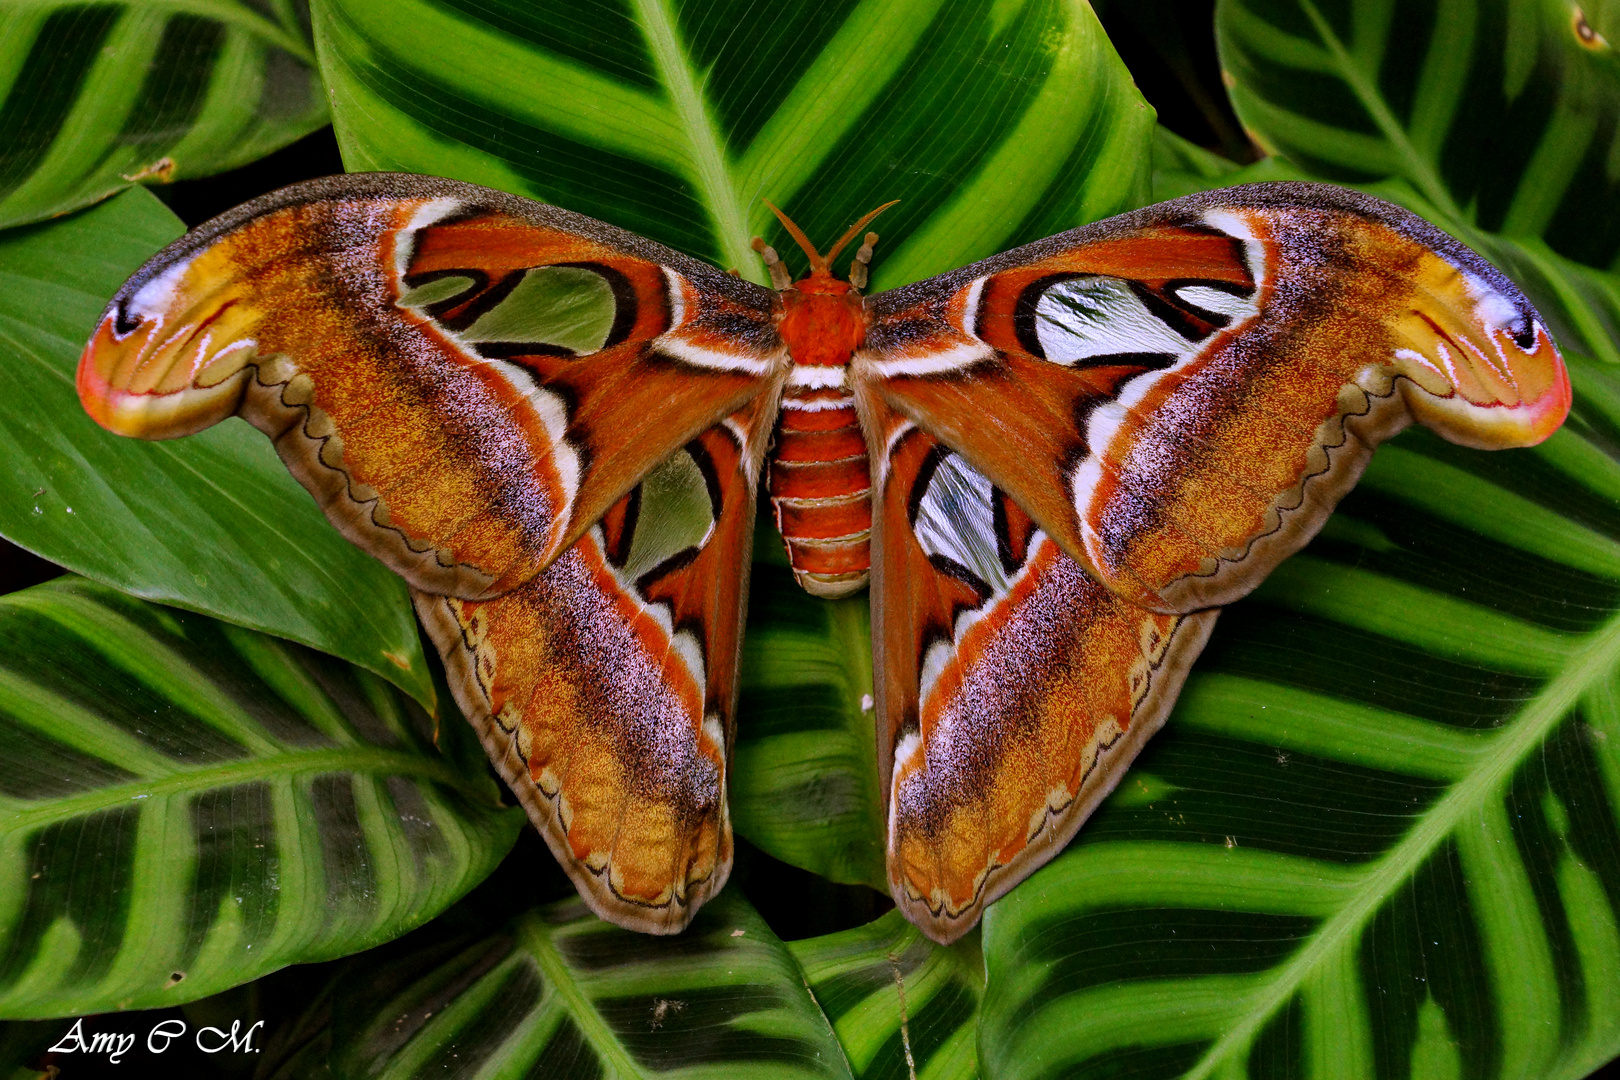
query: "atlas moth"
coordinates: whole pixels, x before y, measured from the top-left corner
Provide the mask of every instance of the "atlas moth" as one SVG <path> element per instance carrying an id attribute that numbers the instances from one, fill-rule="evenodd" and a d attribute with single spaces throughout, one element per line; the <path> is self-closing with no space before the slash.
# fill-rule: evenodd
<path id="1" fill-rule="evenodd" d="M 239 414 L 265 433 L 338 530 L 405 578 L 461 710 L 585 900 L 603 917 L 638 931 L 676 933 L 726 881 L 734 853 L 726 796 L 757 489 L 765 485 L 798 582 L 821 597 L 871 589 L 877 755 L 887 817 L 887 876 L 897 906 L 930 937 L 947 943 L 973 927 L 988 904 L 1056 854 L 1115 785 L 1168 713 L 1218 614 L 1315 534 L 1382 441 L 1415 421 L 1470 448 L 1531 446 L 1558 428 L 1570 406 L 1570 381 L 1542 320 L 1512 282 L 1461 243 L 1391 204 L 1325 184 L 1258 184 L 1194 195 L 1072 230 L 922 282 L 863 296 L 874 241 L 864 217 L 824 256 L 781 214 L 812 270 L 798 282 L 760 241 L 771 290 L 580 214 L 464 183 L 402 174 L 354 174 L 290 186 L 217 217 L 159 252 L 113 297 L 82 356 L 77 389 L 91 417 L 118 434 L 170 439 Z M 835 277 L 832 259 L 860 238 L 848 279 Z"/>

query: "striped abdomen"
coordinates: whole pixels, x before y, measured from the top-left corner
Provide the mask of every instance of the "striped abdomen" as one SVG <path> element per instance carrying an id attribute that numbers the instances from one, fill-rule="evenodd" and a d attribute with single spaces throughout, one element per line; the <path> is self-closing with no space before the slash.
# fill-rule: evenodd
<path id="1" fill-rule="evenodd" d="M 814 595 L 839 598 L 865 586 L 870 566 L 869 542 L 871 526 L 870 477 L 866 444 L 856 416 L 853 398 L 844 390 L 793 390 L 783 400 L 775 447 L 769 469 L 769 487 L 776 523 L 786 543 L 790 561 L 800 585 Z"/>

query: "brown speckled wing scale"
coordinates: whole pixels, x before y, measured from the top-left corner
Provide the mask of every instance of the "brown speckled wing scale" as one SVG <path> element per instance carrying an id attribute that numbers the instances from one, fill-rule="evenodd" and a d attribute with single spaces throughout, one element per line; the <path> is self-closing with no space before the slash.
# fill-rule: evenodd
<path id="1" fill-rule="evenodd" d="M 939 278 L 872 298 L 876 319 L 853 375 L 893 409 L 939 437 L 1020 502 L 1050 536 L 1117 595 L 1168 614 L 1232 602 L 1309 539 L 1363 470 L 1374 446 L 1416 420 L 1459 444 L 1485 448 L 1534 444 L 1558 427 L 1570 404 L 1569 382 L 1546 329 L 1517 288 L 1475 253 L 1414 216 L 1386 203 L 1325 185 L 1265 184 L 1189 197 L 1066 233 Z"/>
<path id="2" fill-rule="evenodd" d="M 359 174 L 294 185 L 223 215 L 160 252 L 115 295 L 84 354 L 78 375 L 80 397 L 95 420 L 120 434 L 162 439 L 198 431 L 234 413 L 263 430 L 336 527 L 421 590 L 469 598 L 497 596 L 526 581 L 578 538 L 658 462 L 776 385 L 788 364 L 770 316 L 770 293 L 658 245 L 566 211 L 454 181 L 392 174 Z"/>
<path id="3" fill-rule="evenodd" d="M 654 933 L 676 933 L 725 882 L 733 854 L 725 791 L 757 480 L 775 404 L 763 400 L 691 441 L 643 480 L 562 556 L 521 588 L 494 600 L 474 601 L 414 592 L 417 611 L 443 657 L 458 704 L 477 728 L 487 752 L 593 910 L 621 926 Z"/>
<path id="4" fill-rule="evenodd" d="M 1463 245 L 1397 207 L 1325 185 L 1267 184 L 1192 196 L 1063 234 L 930 281 L 872 297 L 873 324 L 850 372 L 874 470 L 873 613 L 880 763 L 889 810 L 888 873 L 896 901 L 929 935 L 946 942 L 972 928 L 986 904 L 1053 857 L 1108 792 L 1167 714 L 1222 605 L 1241 597 L 1315 534 L 1382 441 L 1416 421 L 1461 444 L 1483 448 L 1534 445 L 1556 430 L 1570 407 L 1570 382 L 1544 325 L 1513 284 Z"/>

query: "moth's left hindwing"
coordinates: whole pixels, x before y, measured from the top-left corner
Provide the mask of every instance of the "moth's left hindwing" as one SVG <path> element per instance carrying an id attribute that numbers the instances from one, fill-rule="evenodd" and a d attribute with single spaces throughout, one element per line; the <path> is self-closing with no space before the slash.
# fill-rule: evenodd
<path id="1" fill-rule="evenodd" d="M 724 796 L 756 483 L 787 365 L 767 291 L 591 219 L 468 184 L 381 173 L 331 178 L 282 190 L 216 219 L 162 251 L 113 298 L 81 360 L 77 385 L 88 413 L 113 431 L 156 439 L 188 434 L 237 413 L 259 427 L 339 529 L 408 580 L 423 621 L 445 660 L 453 691 L 496 764 L 588 901 L 608 919 L 643 931 L 675 933 L 727 878 L 732 847 Z"/>
<path id="2" fill-rule="evenodd" d="M 762 402 L 700 435 L 655 469 L 552 565 L 512 593 L 484 602 L 414 592 L 417 611 L 443 657 L 458 703 L 477 729 L 491 758 L 593 910 L 621 926 L 653 933 L 676 933 L 725 882 L 733 857 L 726 791 L 754 513 L 754 490 L 774 411 Z"/>

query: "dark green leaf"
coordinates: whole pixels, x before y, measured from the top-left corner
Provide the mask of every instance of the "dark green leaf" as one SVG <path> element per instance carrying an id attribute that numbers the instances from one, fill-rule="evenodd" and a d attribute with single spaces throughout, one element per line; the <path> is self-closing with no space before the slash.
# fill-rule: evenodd
<path id="1" fill-rule="evenodd" d="M 833 602 L 811 597 L 798 586 L 787 567 L 761 563 L 754 568 L 741 675 L 741 699 L 730 798 L 734 829 L 774 857 L 842 883 L 866 883 L 886 893 L 883 808 L 877 773 L 872 688 L 869 601 L 865 594 Z M 772 529 L 766 541 L 781 544 Z"/>
<path id="2" fill-rule="evenodd" d="M 576 899 L 526 911 L 493 928 L 448 916 L 376 959 L 367 958 L 334 989 L 334 1074 L 349 1079 L 470 1075 L 644 1078 L 667 1074 L 748 1077 L 850 1077 L 837 1041 L 786 949 L 736 889 L 730 889 L 702 909 L 688 930 L 676 937 L 656 938 L 621 930 L 597 919 Z"/>
<path id="3" fill-rule="evenodd" d="M 283 467 L 267 440 L 237 419 L 185 440 L 150 444 L 115 436 L 97 427 L 81 409 L 73 384 L 78 356 L 107 299 L 144 260 L 182 230 L 178 222 L 149 192 L 135 191 L 80 214 L 0 236 L 0 396 L 10 404 L 0 415 L 0 534 L 48 559 L 136 595 L 197 610 L 330 652 L 384 676 L 429 705 L 434 697 L 405 588 L 397 577 L 344 541 Z"/>
<path id="4" fill-rule="evenodd" d="M 1234 107 L 1251 134 L 1265 146 L 1322 179 L 1364 182 L 1401 178 L 1434 207 L 1442 226 L 1461 224 L 1514 237 L 1543 239 L 1552 249 L 1588 265 L 1612 267 L 1620 253 L 1620 101 L 1620 54 L 1602 39 L 1592 39 L 1575 4 L 1534 0 L 1474 0 L 1400 5 L 1368 0 L 1220 0 L 1217 9 L 1218 41 Z"/>
<path id="5" fill-rule="evenodd" d="M 748 239 L 771 228 L 791 248 L 761 200 L 786 208 L 817 243 L 827 245 L 862 213 L 891 198 L 902 202 L 882 219 L 874 289 L 902 284 L 1139 204 L 1145 194 L 1145 149 L 1153 118 L 1086 4 L 1077 0 L 851 0 L 789 5 L 769 0 L 573 0 L 490 5 L 459 0 L 316 0 L 316 36 L 345 160 L 350 169 L 392 169 L 448 175 L 555 202 L 765 280 Z"/>
<path id="6" fill-rule="evenodd" d="M 452 713 L 438 730 L 419 707 L 367 672 L 290 644 L 208 618 L 144 602 L 71 576 L 0 599 L 0 1016 L 38 1017 L 157 1007 L 202 997 L 290 964 L 337 957 L 392 939 L 436 914 L 490 872 L 517 836 L 522 812 L 501 806 L 488 772 L 460 770 L 432 745 L 470 740 L 470 728 Z"/>
<path id="7" fill-rule="evenodd" d="M 168 181 L 211 174 L 242 166 L 325 124 L 328 112 L 299 9 L 294 0 L 255 4 L 236 0 L 195 0 L 184 5 L 148 0 L 93 4 L 68 0 L 10 0 L 0 12 L 0 227 L 39 220 L 95 202 L 140 180 Z"/>

